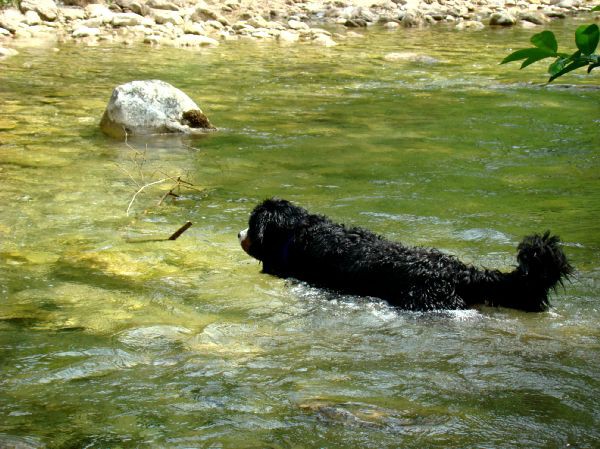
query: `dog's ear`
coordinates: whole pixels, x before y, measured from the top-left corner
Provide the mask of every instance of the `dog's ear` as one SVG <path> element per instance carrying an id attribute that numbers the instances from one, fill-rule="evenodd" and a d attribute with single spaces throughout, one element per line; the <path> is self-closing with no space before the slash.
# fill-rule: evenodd
<path id="1" fill-rule="evenodd" d="M 262 259 L 265 255 L 274 250 L 278 250 L 278 247 L 290 238 L 293 232 L 303 221 L 307 214 L 305 210 L 293 204 L 286 200 L 278 199 L 268 199 L 256 207 L 250 216 L 249 225 L 249 234 L 258 257 Z"/>

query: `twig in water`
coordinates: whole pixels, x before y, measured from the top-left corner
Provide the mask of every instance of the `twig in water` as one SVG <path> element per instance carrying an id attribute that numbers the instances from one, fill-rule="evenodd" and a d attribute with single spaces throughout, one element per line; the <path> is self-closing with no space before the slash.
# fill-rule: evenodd
<path id="1" fill-rule="evenodd" d="M 161 206 L 166 198 L 170 196 L 175 197 L 173 198 L 178 198 L 179 196 L 178 194 L 174 193 L 174 191 L 173 190 L 177 187 L 175 186 L 172 188 L 163 195 L 157 204 L 157 206 Z"/>
<path id="2" fill-rule="evenodd" d="M 127 216 L 129 216 L 129 212 L 138 194 L 140 193 L 146 188 L 153 185 L 165 182 L 165 181 L 169 180 L 169 178 L 165 178 L 160 180 L 159 180 L 142 186 L 133 196 L 128 206 L 126 213 Z"/>
<path id="3" fill-rule="evenodd" d="M 187 221 L 183 226 L 179 228 L 176 232 L 169 237 L 168 240 L 175 240 L 179 237 L 188 229 L 192 226 L 192 222 L 191 221 Z"/>

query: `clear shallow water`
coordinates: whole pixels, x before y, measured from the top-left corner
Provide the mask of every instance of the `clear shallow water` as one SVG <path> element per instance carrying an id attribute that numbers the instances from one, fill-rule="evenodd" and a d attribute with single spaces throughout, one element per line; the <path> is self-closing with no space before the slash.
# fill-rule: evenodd
<path id="1" fill-rule="evenodd" d="M 525 46 L 531 32 L 515 30 L 457 33 L 438 29 L 377 32 L 332 49 L 241 42 L 197 52 L 139 47 L 35 49 L 0 63 L 0 372 L 0 445 L 50 448 L 187 447 L 592 447 L 597 445 L 600 414 L 599 249 L 599 155 L 600 91 L 586 88 L 544 88 L 527 83 L 545 81 L 542 66 L 519 72 L 516 65 L 496 65 L 511 49 Z M 407 243 L 439 247 L 474 263 L 508 270 L 514 262 L 515 246 L 523 235 L 548 228 L 562 236 L 576 272 L 572 282 L 556 292 L 552 311 L 540 315 L 493 309 L 425 314 L 400 313 L 373 299 L 347 297 L 262 275 L 258 264 L 239 250 L 236 237 L 256 202 L 276 194 L 340 221 L 364 226 Z M 148 77 L 164 79 L 189 93 L 222 131 L 203 138 L 132 140 L 128 145 L 105 138 L 96 127 L 114 85 Z M 147 189 L 125 214 L 138 183 L 154 182 L 167 176 L 182 176 L 199 190 L 184 190 L 175 203 L 156 204 L 172 185 L 169 181 Z M 382 56 L 393 51 L 417 51 L 438 59 L 438 63 L 387 62 Z M 188 219 L 195 225 L 176 242 L 150 241 L 170 234 Z M 573 74 L 564 81 L 583 86 L 597 83 L 598 77 Z M 573 24 L 556 25 L 560 43 L 570 43 Z"/>

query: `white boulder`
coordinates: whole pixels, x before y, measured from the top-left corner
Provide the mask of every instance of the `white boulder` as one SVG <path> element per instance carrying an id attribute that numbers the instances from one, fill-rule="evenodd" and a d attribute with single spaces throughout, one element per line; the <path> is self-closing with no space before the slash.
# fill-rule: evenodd
<path id="1" fill-rule="evenodd" d="M 106 134 L 118 138 L 134 135 L 143 135 L 173 133 L 200 133 L 215 129 L 195 102 L 182 91 L 161 80 L 147 80 L 143 81 L 133 81 L 116 87 L 113 92 L 100 123 L 101 130 Z"/>

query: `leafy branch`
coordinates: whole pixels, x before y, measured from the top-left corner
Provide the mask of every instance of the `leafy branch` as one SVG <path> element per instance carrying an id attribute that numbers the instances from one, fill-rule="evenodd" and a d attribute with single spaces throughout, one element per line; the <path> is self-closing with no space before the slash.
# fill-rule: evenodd
<path id="1" fill-rule="evenodd" d="M 589 73 L 595 68 L 600 67 L 600 55 L 594 53 L 600 40 L 600 30 L 597 24 L 579 26 L 575 33 L 575 42 L 578 50 L 571 54 L 558 52 L 558 44 L 554 33 L 550 31 L 546 31 L 533 35 L 530 40 L 534 47 L 522 49 L 515 51 L 502 60 L 501 64 L 515 61 L 524 60 L 520 68 L 522 69 L 538 61 L 548 58 L 555 58 L 554 62 L 549 65 L 548 72 L 550 74 L 549 83 L 561 76 L 574 70 L 587 66 L 587 72 Z M 600 5 L 592 9 L 592 11 L 600 11 Z"/>

